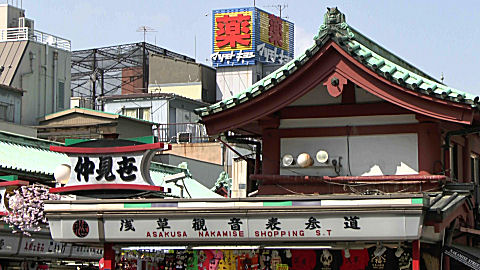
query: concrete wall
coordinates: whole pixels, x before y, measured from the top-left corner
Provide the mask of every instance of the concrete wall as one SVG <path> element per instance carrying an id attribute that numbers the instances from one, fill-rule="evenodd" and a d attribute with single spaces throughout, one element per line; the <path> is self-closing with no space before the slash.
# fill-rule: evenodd
<path id="1" fill-rule="evenodd" d="M 341 157 L 342 168 L 339 175 L 395 175 L 412 174 L 418 172 L 418 140 L 416 132 L 411 134 L 399 134 L 354 136 L 291 138 L 281 138 L 281 158 L 286 154 L 292 154 L 295 158 L 302 153 L 307 153 L 315 160 L 313 166 L 305 169 L 297 166 L 281 168 L 281 175 L 295 175 L 299 173 L 303 175 L 335 176 L 336 174 L 332 167 L 321 164 L 314 158 L 319 150 L 324 150 L 328 152 L 330 161 Z M 350 126 L 349 127 L 372 125 L 411 124 L 418 123 L 414 114 L 407 115 L 362 116 L 354 117 L 319 118 L 305 119 L 293 119 L 281 120 L 279 129 L 290 128 L 340 127 Z"/>
<path id="2" fill-rule="evenodd" d="M 149 62 L 149 82 L 150 88 L 160 87 L 162 93 L 174 93 L 191 99 L 200 100 L 211 103 L 215 101 L 215 91 L 216 87 L 215 82 L 215 69 L 200 64 L 158 55 L 150 55 Z M 201 87 L 197 88 L 191 87 L 187 89 L 181 86 L 191 85 L 189 86 L 196 85 L 193 83 L 200 83 Z M 175 87 L 168 87 L 169 85 Z"/>
<path id="3" fill-rule="evenodd" d="M 38 119 L 46 115 L 69 108 L 71 93 L 70 88 L 71 72 L 71 52 L 57 49 L 47 45 L 29 41 L 26 49 L 10 86 L 25 90 L 22 102 L 22 116 L 21 123 L 25 125 L 37 125 Z M 60 94 L 59 85 L 63 83 L 63 90 Z"/>
<path id="4" fill-rule="evenodd" d="M 150 85 L 148 89 L 148 93 L 172 93 L 181 96 L 196 100 L 202 100 L 202 82 L 193 82 L 191 83 L 182 83 L 164 84 L 160 84 Z"/>
<path id="5" fill-rule="evenodd" d="M 212 68 L 204 66 L 203 65 L 201 69 L 202 75 L 202 101 L 210 103 L 215 103 L 216 101 L 216 70 Z"/>
<path id="6" fill-rule="evenodd" d="M 298 168 L 298 166 L 288 167 L 281 167 L 281 175 L 296 175 L 335 176 L 337 175 L 331 166 L 331 162 L 326 166 L 318 162 L 315 158 L 317 151 L 324 150 L 328 152 L 330 160 L 341 158 L 342 167 L 340 171 L 339 175 L 397 175 L 414 174 L 418 173 L 418 143 L 417 134 L 394 134 L 392 135 L 352 136 L 347 138 L 346 136 L 332 137 L 304 138 L 287 138 L 281 139 L 281 155 L 290 154 L 295 157 L 304 152 L 309 154 L 314 160 L 313 166 L 308 168 Z"/>
<path id="7" fill-rule="evenodd" d="M 22 94 L 16 91 L 7 89 L 0 87 L 0 106 L 6 108 L 6 118 L 2 121 L 14 122 L 12 123 L 20 124 L 21 117 L 22 99 Z"/>
<path id="8" fill-rule="evenodd" d="M 227 99 L 232 96 L 236 95 L 243 91 L 257 81 L 262 77 L 262 70 L 261 65 L 256 65 L 254 66 L 247 66 L 225 67 L 218 67 L 216 76 L 217 80 L 217 93 L 216 100 L 222 100 Z"/>
<path id="9" fill-rule="evenodd" d="M 18 18 L 20 17 L 24 17 L 26 12 L 22 9 L 12 6 L 5 4 L 1 4 L 0 7 L 0 29 L 13 28 L 19 27 L 18 26 Z"/>
<path id="10" fill-rule="evenodd" d="M 172 144 L 172 150 L 168 151 L 169 154 L 186 157 L 192 159 L 198 160 L 219 165 L 222 165 L 222 148 L 220 143 L 213 142 L 211 143 L 179 144 Z"/>
<path id="11" fill-rule="evenodd" d="M 145 123 L 129 120 L 130 119 L 119 118 L 117 127 L 116 131 L 119 135 L 119 138 L 130 138 L 148 136 L 152 136 L 153 134 L 151 125 Z"/>
<path id="12" fill-rule="evenodd" d="M 200 64 L 190 62 L 178 59 L 176 59 L 159 55 L 150 55 L 149 62 L 149 84 L 161 84 L 178 83 L 201 82 L 201 73 Z"/>

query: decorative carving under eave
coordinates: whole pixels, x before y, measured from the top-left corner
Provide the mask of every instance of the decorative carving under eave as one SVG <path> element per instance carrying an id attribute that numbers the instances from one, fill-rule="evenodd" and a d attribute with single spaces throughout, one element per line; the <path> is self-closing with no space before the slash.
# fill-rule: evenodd
<path id="1" fill-rule="evenodd" d="M 327 80 L 323 83 L 327 88 L 329 94 L 333 97 L 337 97 L 341 95 L 343 91 L 344 87 L 347 83 L 348 82 L 347 78 L 336 72 L 335 72 L 330 76 L 329 76 Z"/>
<path id="2" fill-rule="evenodd" d="M 346 21 L 345 15 L 339 11 L 337 7 L 333 8 L 327 8 L 327 12 L 324 16 L 324 23 L 320 27 L 318 35 L 313 39 L 318 40 L 329 34 L 332 34 L 335 38 L 345 37 L 349 39 L 353 38 L 354 36 L 353 32 L 350 29 Z"/>

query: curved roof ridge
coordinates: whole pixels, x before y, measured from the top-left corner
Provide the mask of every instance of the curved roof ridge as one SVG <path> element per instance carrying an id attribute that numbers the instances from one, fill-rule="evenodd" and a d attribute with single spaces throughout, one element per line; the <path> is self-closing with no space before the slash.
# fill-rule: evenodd
<path id="1" fill-rule="evenodd" d="M 384 48 L 348 25 L 345 20 L 345 15 L 340 12 L 337 8 L 327 8 L 328 10 L 324 17 L 324 23 L 319 27 L 319 32 L 314 38 L 314 44 L 303 53 L 299 55 L 289 62 L 235 96 L 206 107 L 196 109 L 195 113 L 202 117 L 228 109 L 245 102 L 268 90 L 292 74 L 307 62 L 327 41 L 332 40 L 353 57 L 365 66 L 372 70 L 380 76 L 402 87 L 427 95 L 440 99 L 470 105 L 476 108 L 479 104 L 479 97 L 469 93 L 452 88 L 432 77 Z"/>

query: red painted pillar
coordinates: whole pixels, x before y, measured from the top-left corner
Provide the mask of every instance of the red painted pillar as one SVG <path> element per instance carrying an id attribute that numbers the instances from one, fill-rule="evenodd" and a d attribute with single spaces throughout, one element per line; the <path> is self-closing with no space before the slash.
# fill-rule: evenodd
<path id="1" fill-rule="evenodd" d="M 103 264 L 104 265 L 103 270 L 114 270 L 115 268 L 115 251 L 113 248 L 113 244 L 109 243 L 105 243 L 104 245 L 104 249 Z M 102 270 L 101 267 L 100 270 Z"/>
<path id="2" fill-rule="evenodd" d="M 444 255 L 443 258 L 443 266 L 442 270 L 448 270 L 452 269 L 450 267 L 450 257 L 446 255 Z"/>
<path id="3" fill-rule="evenodd" d="M 439 165 L 438 163 L 441 159 L 441 135 L 440 130 L 438 124 L 434 123 L 420 123 L 418 126 L 418 151 L 419 173 L 422 174 L 437 174 L 441 172 L 441 162 Z"/>
<path id="4" fill-rule="evenodd" d="M 262 164 L 262 174 L 271 175 L 279 175 L 280 171 L 280 140 L 278 128 L 280 123 L 279 119 L 274 117 L 270 117 L 266 119 L 259 120 L 259 124 L 262 128 L 262 157 L 263 155 Z"/>
<path id="5" fill-rule="evenodd" d="M 262 138 L 263 148 L 262 173 L 262 174 L 271 175 L 278 175 L 280 172 L 280 139 L 278 135 L 278 129 L 264 129 Z"/>
<path id="6" fill-rule="evenodd" d="M 412 265 L 412 270 L 420 270 L 420 241 L 418 240 L 414 240 L 412 243 L 412 260 L 413 258 Z"/>

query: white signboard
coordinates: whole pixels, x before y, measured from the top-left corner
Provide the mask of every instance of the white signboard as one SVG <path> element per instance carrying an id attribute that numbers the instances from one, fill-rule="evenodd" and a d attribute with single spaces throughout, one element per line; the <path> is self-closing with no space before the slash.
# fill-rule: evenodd
<path id="1" fill-rule="evenodd" d="M 268 48 L 265 43 L 260 43 L 262 44 L 257 45 L 257 50 L 258 54 L 262 61 L 270 62 L 272 63 L 285 64 L 291 60 L 293 58 L 289 56 L 287 52 L 276 47 L 273 49 Z"/>
<path id="2" fill-rule="evenodd" d="M 225 60 L 228 62 L 234 59 L 238 62 L 240 62 L 246 60 L 251 60 L 255 58 L 255 55 L 253 51 L 232 51 L 228 53 L 226 53 L 216 52 L 212 54 L 211 55 L 211 59 L 214 61 L 224 62 Z"/>
<path id="3" fill-rule="evenodd" d="M 76 259 L 99 259 L 103 257 L 103 249 L 101 248 L 91 247 L 85 246 L 81 246 L 73 245 L 71 249 L 71 254 L 69 258 Z"/>
<path id="4" fill-rule="evenodd" d="M 70 178 L 66 186 L 74 186 L 92 184 L 126 184 L 149 185 L 153 185 L 148 170 L 146 173 L 145 168 L 149 168 L 149 163 L 155 152 L 154 150 L 138 152 L 119 154 L 107 154 L 75 155 L 70 156 L 72 167 Z"/>
<path id="5" fill-rule="evenodd" d="M 415 215 L 387 213 L 346 213 L 342 214 L 334 213 L 314 213 L 310 214 L 300 213 L 274 213 L 266 215 L 248 215 L 243 213 L 226 216 L 177 216 L 158 215 L 154 217 L 134 216 L 104 217 L 104 225 L 105 241 L 116 242 L 230 242 L 251 242 L 282 241 L 328 241 L 351 240 L 407 240 L 418 239 L 420 235 L 421 215 Z M 71 220 L 50 220 L 50 224 L 53 238 L 62 241 L 83 241 L 88 242 L 99 241 L 98 232 L 78 237 L 67 229 L 75 222 Z M 91 220 L 87 223 L 90 228 L 98 226 L 97 220 Z"/>
<path id="6" fill-rule="evenodd" d="M 18 255 L 27 256 L 43 256 L 60 258 L 67 257 L 70 255 L 72 244 L 65 243 L 61 243 L 54 241 L 50 239 L 36 238 L 29 238 L 26 237 L 22 238 Z"/>

